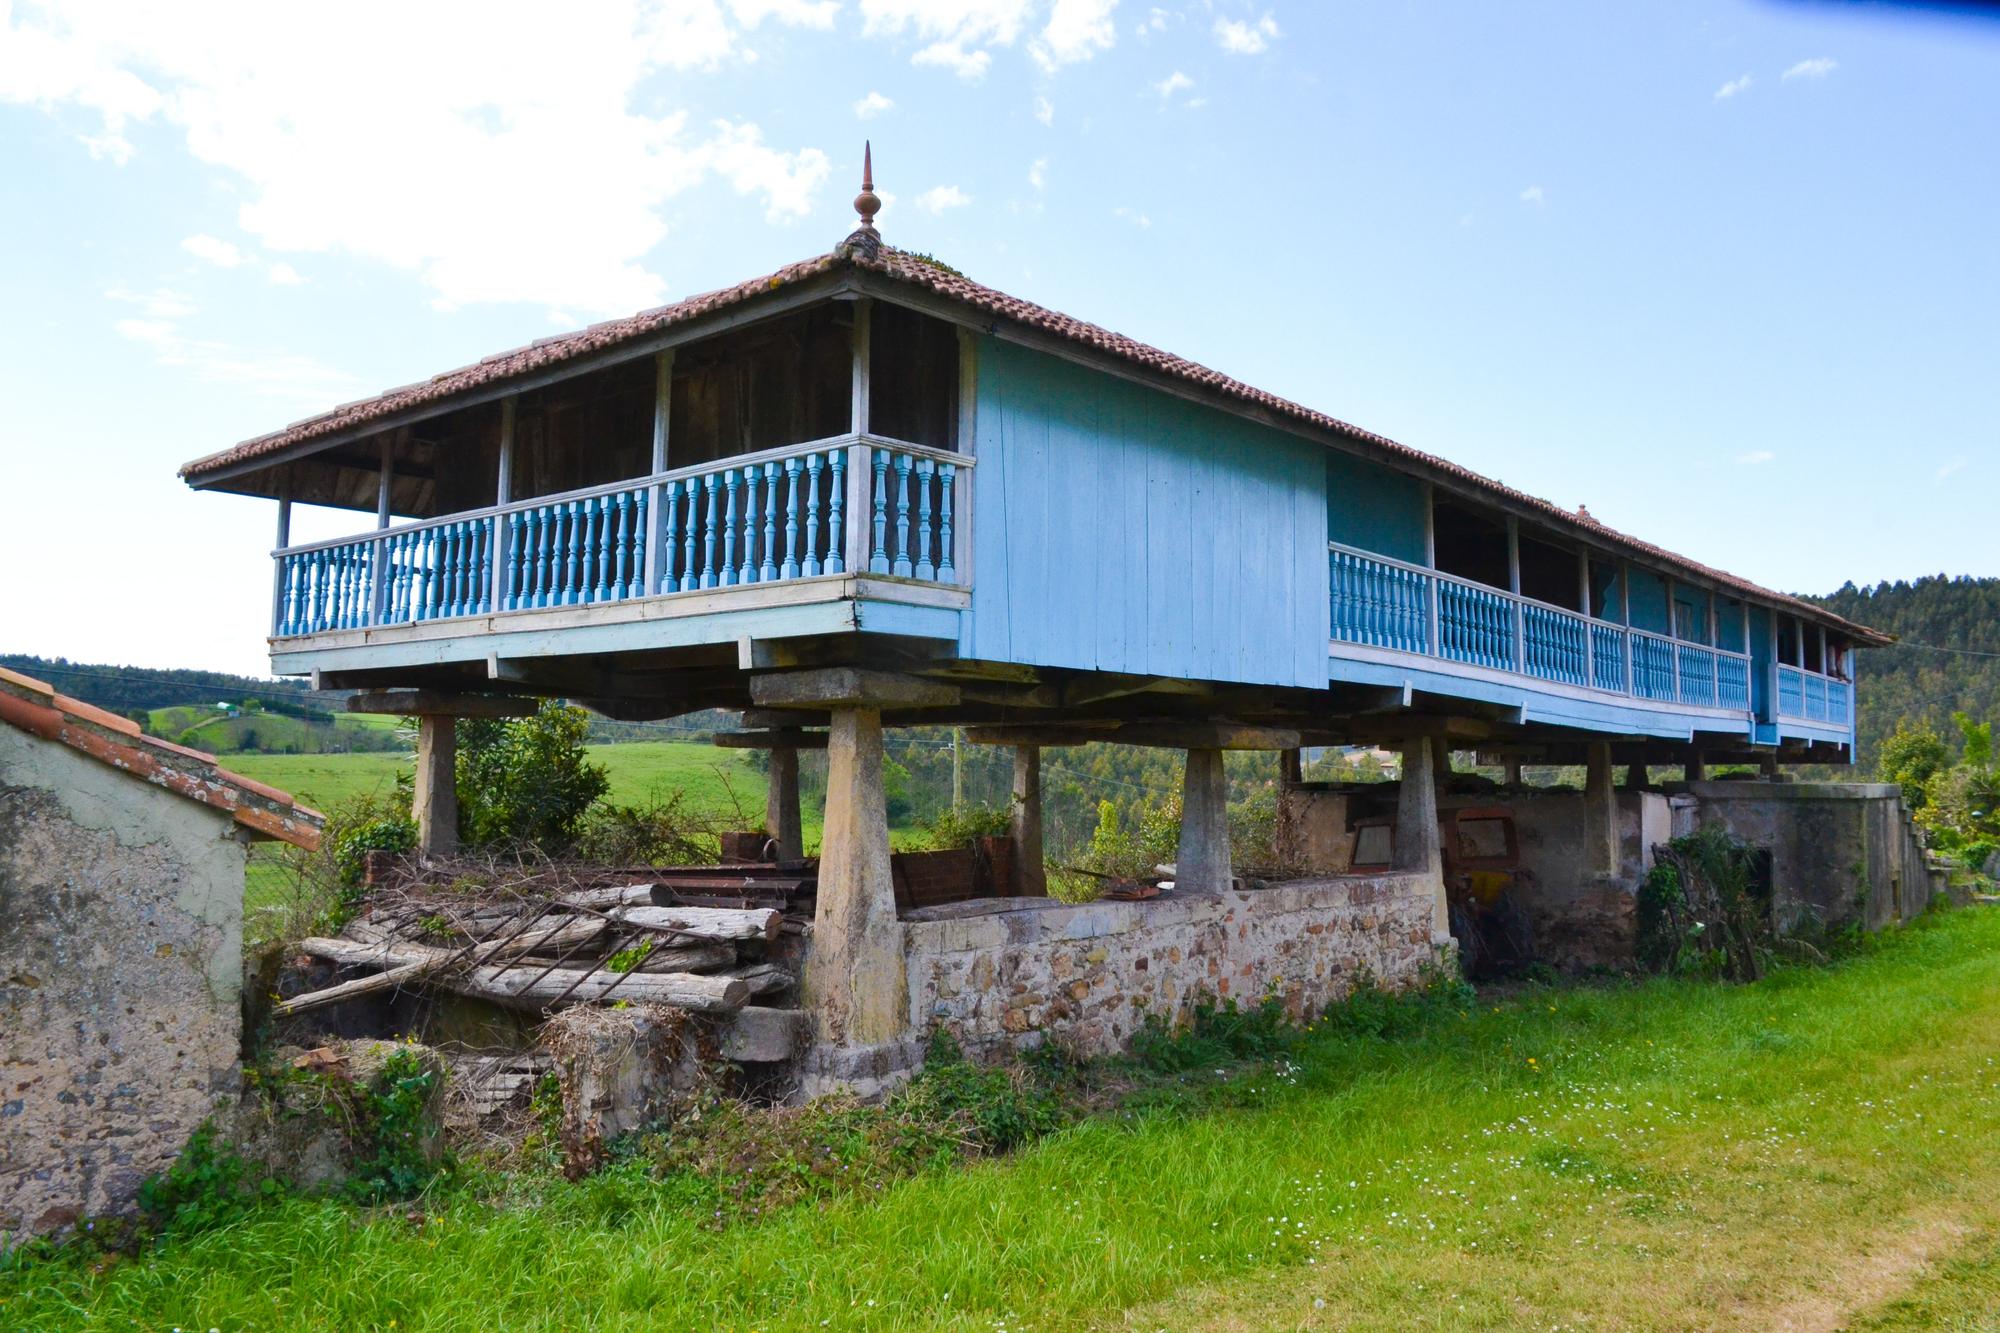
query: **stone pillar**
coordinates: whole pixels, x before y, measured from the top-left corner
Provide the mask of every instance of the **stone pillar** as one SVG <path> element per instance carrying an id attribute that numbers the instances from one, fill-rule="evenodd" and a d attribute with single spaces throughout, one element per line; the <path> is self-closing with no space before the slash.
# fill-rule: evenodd
<path id="1" fill-rule="evenodd" d="M 1182 891 L 1219 892 L 1233 887 L 1233 873 L 1227 816 L 1227 784 L 1222 750 L 1194 749 L 1186 752 L 1182 820 L 1176 864 L 1176 887 Z"/>
<path id="2" fill-rule="evenodd" d="M 803 855 L 798 777 L 799 771 L 798 749 L 789 747 L 774 747 L 769 753 L 769 764 L 766 819 L 766 834 L 776 844 L 778 860 L 795 860 Z"/>
<path id="3" fill-rule="evenodd" d="M 1634 763 L 1627 766 L 1625 789 L 1629 791 L 1641 792 L 1655 790 L 1651 783 L 1647 764 L 1642 763 Z"/>
<path id="4" fill-rule="evenodd" d="M 1303 784 L 1303 759 L 1302 750 L 1294 748 L 1279 752 L 1279 784 L 1281 791 L 1296 788 Z"/>
<path id="5" fill-rule="evenodd" d="M 806 1002 L 816 1015 L 821 1041 L 838 1046 L 867 1047 L 898 1041 L 908 1034 L 908 998 L 903 933 L 895 908 L 883 780 L 883 742 L 880 710 L 872 707 L 846 706 L 832 710 L 828 749 L 829 773 L 812 948 L 804 980 Z"/>
<path id="6" fill-rule="evenodd" d="M 1591 742 L 1587 747 L 1586 782 L 1584 797 L 1584 865 L 1586 872 L 1598 875 L 1614 875 L 1619 871 L 1620 855 L 1617 800 L 1614 788 L 1610 746 L 1608 742 Z"/>
<path id="7" fill-rule="evenodd" d="M 1430 740 L 1434 770 L 1434 779 L 1440 794 L 1446 790 L 1453 771 L 1452 756 L 1453 752 L 1450 740 L 1444 736 L 1435 736 Z"/>
<path id="8" fill-rule="evenodd" d="M 1047 896 L 1042 811 L 1040 746 L 1021 745 L 1014 747 L 1010 821 L 1016 891 L 1023 896 Z"/>
<path id="9" fill-rule="evenodd" d="M 1504 761 L 1504 784 L 1510 788 L 1519 788 L 1522 784 L 1522 761 L 1517 757 L 1507 757 Z"/>
<path id="10" fill-rule="evenodd" d="M 1431 876 L 1434 882 L 1432 942 L 1441 943 L 1450 939 L 1449 911 L 1443 877 L 1437 802 L 1436 749 L 1428 738 L 1417 737 L 1404 742 L 1395 829 L 1393 869 L 1420 872 Z"/>
<path id="11" fill-rule="evenodd" d="M 1684 777 L 1687 782 L 1701 782 L 1706 780 L 1705 758 L 1700 750 L 1691 748 L 1684 766 Z"/>
<path id="12" fill-rule="evenodd" d="M 1779 763 L 1777 754 L 1773 751 L 1759 756 L 1760 776 L 1767 781 L 1775 780 L 1779 775 Z"/>
<path id="13" fill-rule="evenodd" d="M 419 851 L 428 856 L 450 856 L 458 851 L 458 806 L 455 784 L 456 747 L 455 718 L 447 715 L 421 714 L 418 718 L 418 737 L 413 797 L 414 816 L 417 824 Z"/>

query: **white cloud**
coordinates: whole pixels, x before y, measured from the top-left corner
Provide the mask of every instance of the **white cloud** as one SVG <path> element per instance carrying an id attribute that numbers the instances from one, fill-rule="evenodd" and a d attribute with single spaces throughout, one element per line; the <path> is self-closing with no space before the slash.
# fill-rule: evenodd
<path id="1" fill-rule="evenodd" d="M 1238 54 L 1257 54 L 1266 50 L 1270 42 L 1281 34 L 1279 28 L 1272 14 L 1268 13 L 1254 23 L 1238 20 L 1216 19 L 1213 29 L 1215 40 L 1226 51 Z"/>
<path id="2" fill-rule="evenodd" d="M 1050 100 L 1043 96 L 1036 96 L 1034 104 L 1034 115 L 1037 121 L 1046 127 L 1052 127 L 1055 108 Z"/>
<path id="3" fill-rule="evenodd" d="M 840 6 L 837 0 L 730 0 L 730 10 L 740 25 L 751 29 L 761 24 L 766 17 L 773 17 L 785 25 L 825 30 L 831 28 Z"/>
<path id="4" fill-rule="evenodd" d="M 305 356 L 250 349 L 185 337 L 173 321 L 162 319 L 128 319 L 114 322 L 114 330 L 123 337 L 150 349 L 159 364 L 188 370 L 199 380 L 245 388 L 261 395 L 315 406 L 352 396 L 359 385 L 352 377 Z"/>
<path id="5" fill-rule="evenodd" d="M 1769 450 L 1753 450 L 1734 457 L 1734 462 L 1739 465 L 1761 465 L 1775 461 L 1776 454 Z"/>
<path id="6" fill-rule="evenodd" d="M 246 257 L 234 244 L 206 234 L 196 234 L 183 239 L 182 248 L 195 257 L 215 266 L 223 268 L 235 268 L 244 263 Z"/>
<path id="7" fill-rule="evenodd" d="M 191 296 L 173 289 L 158 288 L 145 292 L 137 292 L 124 288 L 112 288 L 103 293 L 107 299 L 137 306 L 150 318 L 172 320 L 194 313 L 197 308 Z"/>
<path id="8" fill-rule="evenodd" d="M 1032 8 L 1031 0 L 860 0 L 865 34 L 873 36 L 900 36 L 909 33 L 925 43 L 911 58 L 914 65 L 946 67 L 968 82 L 982 78 L 991 64 L 990 46 L 1009 47 L 1016 42 Z"/>
<path id="9" fill-rule="evenodd" d="M 1177 93 L 1184 92 L 1194 87 L 1194 81 L 1178 69 L 1165 78 L 1152 85 L 1154 91 L 1163 101 L 1169 100 Z"/>
<path id="10" fill-rule="evenodd" d="M 1133 31 L 1144 40 L 1156 32 L 1165 31 L 1171 17 L 1167 10 L 1157 7 L 1152 7 L 1145 18 L 1140 21 Z"/>
<path id="11" fill-rule="evenodd" d="M 1112 15 L 1119 0 L 1054 0 L 1047 24 L 1029 47 L 1030 53 L 1045 73 L 1054 73 L 1061 65 L 1090 60 L 1098 51 L 1114 46 L 1116 35 Z"/>
<path id="12" fill-rule="evenodd" d="M 668 199 L 717 179 L 760 200 L 767 218 L 790 221 L 806 213 L 829 168 L 817 148 L 768 145 L 752 122 L 695 123 L 672 109 L 652 109 L 637 94 L 642 82 L 663 71 L 699 69 L 753 56 L 743 45 L 746 29 L 768 22 L 820 25 L 836 6 L 792 0 L 622 0 L 560 9 L 526 0 L 445 0 L 413 7 L 372 0 L 331 11 L 231 0 L 189 8 L 120 0 L 59 10 L 38 0 L 0 7 L 0 100 L 93 119 L 91 150 L 113 161 L 129 153 L 139 124 L 171 132 L 240 202 L 234 224 L 259 250 L 286 255 L 342 252 L 411 272 L 442 306 L 520 300 L 592 313 L 627 311 L 664 300 L 667 283 L 646 261 L 665 236 Z M 535 180 L 496 208 L 496 181 Z M 373 89 L 394 89 L 394 96 L 358 96 L 354 70 Z"/>
<path id="13" fill-rule="evenodd" d="M 1519 197 L 1521 201 L 1541 206 L 1545 203 L 1545 193 L 1541 185 L 1531 185 L 1520 192 Z"/>
<path id="14" fill-rule="evenodd" d="M 1753 83 L 1752 76 L 1746 72 L 1740 76 L 1725 83 L 1718 88 L 1713 95 L 1715 100 L 1728 100 L 1749 88 Z"/>
<path id="15" fill-rule="evenodd" d="M 915 202 L 918 207 L 934 215 L 939 215 L 949 209 L 966 206 L 972 202 L 971 198 L 955 185 L 941 185 L 932 188 L 917 196 Z"/>
<path id="16" fill-rule="evenodd" d="M 1046 184 L 1046 171 L 1047 163 L 1046 159 L 1036 159 L 1031 165 L 1028 175 L 1028 181 L 1032 188 L 1038 191 L 1043 190 Z"/>
<path id="17" fill-rule="evenodd" d="M 1969 461 L 1966 455 L 1960 454 L 1949 459 L 1936 470 L 1935 481 L 1940 484 L 1953 475 L 1967 467 Z"/>
<path id="18" fill-rule="evenodd" d="M 867 95 L 853 103 L 854 114 L 861 119 L 871 119 L 894 108 L 895 104 L 893 100 L 876 91 L 870 91 Z"/>
<path id="19" fill-rule="evenodd" d="M 290 286 L 303 284 L 304 279 L 291 265 L 280 261 L 270 263 L 265 270 L 266 280 L 275 285 Z"/>
<path id="20" fill-rule="evenodd" d="M 1121 206 L 1113 210 L 1115 216 L 1128 221 L 1140 229 L 1147 229 L 1152 225 L 1149 216 L 1140 211 Z"/>
<path id="21" fill-rule="evenodd" d="M 1788 81 L 1797 78 L 1818 78 L 1826 76 L 1838 68 L 1838 61 L 1829 57 L 1819 57 L 1803 60 L 1786 69 L 1781 76 L 1781 80 Z"/>

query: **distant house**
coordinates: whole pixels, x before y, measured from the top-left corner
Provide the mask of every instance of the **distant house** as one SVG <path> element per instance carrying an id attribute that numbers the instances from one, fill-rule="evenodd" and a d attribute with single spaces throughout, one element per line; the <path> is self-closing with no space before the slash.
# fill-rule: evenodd
<path id="1" fill-rule="evenodd" d="M 321 817 L 286 794 L 220 767 L 212 756 L 143 734 L 132 721 L 59 694 L 46 684 L 0 668 L 0 1071 L 0 1250 L 23 1238 L 62 1231 L 83 1217 L 130 1211 L 142 1180 L 170 1162 L 222 1096 L 233 1095 L 239 1084 L 241 956 L 246 843 L 274 839 L 310 849 L 318 844 Z"/>

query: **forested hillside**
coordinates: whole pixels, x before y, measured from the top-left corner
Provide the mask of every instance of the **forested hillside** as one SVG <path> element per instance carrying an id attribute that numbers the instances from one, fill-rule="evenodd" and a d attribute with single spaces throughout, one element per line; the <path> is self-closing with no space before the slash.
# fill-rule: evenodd
<path id="1" fill-rule="evenodd" d="M 1950 716 L 1956 711 L 1989 721 L 2000 715 L 2000 579 L 1938 576 L 1861 588 L 1849 584 L 1829 596 L 1807 598 L 1848 619 L 1895 634 L 1903 641 L 1895 646 L 1858 653 L 1859 769 L 1872 772 L 1880 744 L 1903 720 L 1928 727 L 1946 740 L 1955 754 L 1963 741 Z"/>
<path id="2" fill-rule="evenodd" d="M 0 653 L 0 666 L 48 683 L 71 697 L 125 716 L 140 711 L 256 699 L 272 710 L 293 712 L 307 703 L 309 692 L 303 681 L 251 677 L 199 669 L 149 668 L 82 662 L 24 654 Z"/>

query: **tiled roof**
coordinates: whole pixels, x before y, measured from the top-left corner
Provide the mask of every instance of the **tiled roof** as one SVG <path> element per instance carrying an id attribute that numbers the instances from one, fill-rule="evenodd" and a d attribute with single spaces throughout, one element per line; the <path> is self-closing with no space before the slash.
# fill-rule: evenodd
<path id="1" fill-rule="evenodd" d="M 319 812 L 297 805 L 291 795 L 221 767 L 212 755 L 146 735 L 130 720 L 58 693 L 45 683 L 0 667 L 0 721 L 49 741 L 60 742 L 108 765 L 184 797 L 229 813 L 255 837 L 281 840 L 309 850 L 318 847 L 323 819 Z"/>
<path id="2" fill-rule="evenodd" d="M 1819 622 L 1840 626 L 1864 644 L 1888 644 L 1894 637 L 1840 618 L 1820 607 L 1700 563 L 1604 525 L 1593 518 L 1507 486 L 1451 462 L 1244 383 L 1188 359 L 985 286 L 927 258 L 881 244 L 872 233 L 857 232 L 829 254 L 789 265 L 766 276 L 482 359 L 478 363 L 339 408 L 186 464 L 180 474 L 192 484 L 216 471 L 413 409 L 447 402 L 458 395 L 614 347 L 824 274 L 848 267 L 877 274 L 1006 321 L 1130 362 L 1150 371 L 1346 439 L 1541 513 L 1552 524 L 1726 587 L 1784 605 Z"/>

